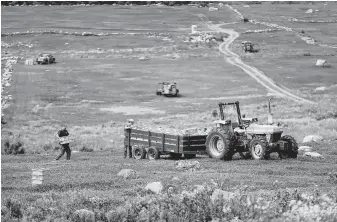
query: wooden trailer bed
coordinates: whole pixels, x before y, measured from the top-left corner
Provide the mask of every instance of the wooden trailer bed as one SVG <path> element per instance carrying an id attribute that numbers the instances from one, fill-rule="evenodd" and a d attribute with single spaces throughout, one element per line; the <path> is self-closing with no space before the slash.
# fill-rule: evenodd
<path id="1" fill-rule="evenodd" d="M 124 141 L 125 149 L 131 148 L 132 146 L 141 145 L 147 148 L 154 147 L 159 151 L 161 155 L 172 153 L 183 154 L 206 154 L 206 139 L 207 135 L 195 135 L 191 136 L 185 135 L 174 135 L 154 132 L 142 130 L 134 129 L 130 129 L 125 129 L 125 137 Z"/>

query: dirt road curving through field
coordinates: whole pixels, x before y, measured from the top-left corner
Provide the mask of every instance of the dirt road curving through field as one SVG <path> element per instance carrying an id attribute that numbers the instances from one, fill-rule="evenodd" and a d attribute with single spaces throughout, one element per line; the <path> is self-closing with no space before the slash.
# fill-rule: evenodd
<path id="1" fill-rule="evenodd" d="M 209 24 L 208 27 L 214 31 L 227 33 L 229 36 L 224 42 L 219 45 L 219 51 L 225 55 L 226 62 L 227 62 L 240 68 L 247 74 L 253 78 L 259 83 L 265 87 L 268 91 L 276 96 L 284 97 L 293 101 L 301 103 L 307 103 L 314 104 L 314 102 L 300 97 L 294 94 L 287 88 L 274 82 L 273 80 L 266 76 L 263 72 L 252 66 L 247 65 L 242 61 L 238 55 L 229 50 L 230 43 L 231 45 L 235 39 L 239 37 L 239 33 L 231 29 L 226 29 L 219 27 L 224 24 Z"/>

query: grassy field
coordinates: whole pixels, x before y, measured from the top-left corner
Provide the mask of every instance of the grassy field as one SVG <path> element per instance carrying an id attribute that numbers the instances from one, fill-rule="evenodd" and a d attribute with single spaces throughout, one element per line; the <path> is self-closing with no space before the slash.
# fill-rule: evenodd
<path id="1" fill-rule="evenodd" d="M 80 7 L 72 6 L 2 7 L 2 56 L 19 56 L 18 64 L 13 65 L 12 85 L 4 89 L 3 95 L 12 95 L 13 99 L 4 113 L 7 124 L 2 126 L 2 139 L 19 137 L 26 151 L 25 155 L 1 155 L 1 187 L 2 219 L 8 221 L 23 218 L 29 221 L 74 221 L 74 211 L 81 209 L 94 210 L 96 220 L 108 221 L 106 214 L 119 206 L 130 207 L 141 203 L 147 182 L 162 181 L 165 191 L 172 186 L 178 195 L 184 190 L 191 190 L 196 185 L 212 186 L 211 180 L 222 181 L 220 188 L 235 192 L 246 185 L 248 194 L 260 196 L 271 196 L 280 192 L 328 193 L 336 192 L 336 181 L 331 180 L 330 173 L 337 173 L 337 112 L 337 64 L 335 48 L 307 44 L 296 35 L 302 30 L 316 40 L 334 47 L 336 27 L 334 23 L 291 23 L 287 18 L 330 20 L 336 19 L 337 4 L 328 2 L 328 8 L 323 2 L 312 5 L 302 4 L 290 5 L 265 3 L 248 7 L 234 5 L 245 17 L 293 28 L 294 32 L 278 31 L 273 32 L 244 34 L 247 30 L 265 29 L 269 27 L 240 22 L 234 12 L 225 7 L 216 11 L 188 6 L 171 7 L 143 6 L 102 6 Z M 241 57 L 244 62 L 255 67 L 279 84 L 289 88 L 294 94 L 315 101 L 316 105 L 300 104 L 278 97 L 273 100 L 272 110 L 276 121 L 281 123 L 286 134 L 293 135 L 300 144 L 304 136 L 312 134 L 323 136 L 324 141 L 308 145 L 325 157 L 316 159 L 303 157 L 301 152 L 296 160 L 280 160 L 275 154 L 270 161 L 243 160 L 236 154 L 233 161 L 227 162 L 211 159 L 205 156 L 197 156 L 196 160 L 200 162 L 202 169 L 194 172 L 183 172 L 175 169 L 175 161 L 165 157 L 157 161 L 123 159 L 123 126 L 128 118 L 134 118 L 137 124 L 144 124 L 158 127 L 181 129 L 195 127 L 213 127 L 211 111 L 217 108 L 217 103 L 239 100 L 246 117 L 258 117 L 261 123 L 266 123 L 268 111 L 267 102 L 270 96 L 265 88 L 240 69 L 227 63 L 218 49 L 218 44 L 185 42 L 194 23 L 202 31 L 208 31 L 206 20 L 214 24 L 239 22 L 225 27 L 241 33 L 229 48 Z M 76 151 L 88 148 L 95 152 L 74 152 L 71 161 L 51 162 L 58 153 L 55 135 L 61 124 L 66 124 L 75 141 L 69 145 Z M 242 220 L 282 221 L 289 216 L 290 198 L 281 213 L 275 215 L 260 213 L 257 207 L 245 215 L 235 214 L 226 218 L 237 217 Z M 177 99 L 155 96 L 156 83 L 163 81 L 176 81 L 181 94 Z M 38 56 L 42 52 L 52 53 L 56 58 L 57 64 L 28 66 L 24 60 Z M 43 186 L 31 187 L 31 168 L 48 168 Z M 251 54 L 242 52 L 241 43 L 245 39 L 260 44 L 260 53 Z M 117 173 L 124 168 L 135 169 L 139 174 L 139 179 L 127 180 L 117 177 Z M 331 68 L 316 68 L 316 59 L 325 59 L 331 64 Z M 53 34 L 24 33 L 27 31 L 57 31 Z M 337 197 L 332 195 L 332 212 L 336 211 Z M 140 219 L 138 212 L 127 221 L 149 221 Z M 104 33 L 100 36 L 83 36 L 82 32 Z M 309 8 L 320 10 L 312 14 L 304 13 Z M 317 217 L 303 216 L 299 220 L 307 221 Z M 337 221 L 329 213 L 325 221 Z M 26 34 L 12 36 L 3 34 L 15 32 Z M 92 197 L 104 201 L 100 204 L 92 202 Z M 325 90 L 317 92 L 316 87 L 325 86 Z M 182 221 L 208 221 L 190 218 Z M 111 221 L 123 221 L 111 216 Z M 139 60 L 143 56 L 147 56 L 149 60 Z M 282 194 L 275 203 L 284 199 Z M 235 209 L 247 206 L 238 204 Z M 124 206 L 130 199 L 131 205 Z M 196 204 L 201 210 L 205 207 Z"/>

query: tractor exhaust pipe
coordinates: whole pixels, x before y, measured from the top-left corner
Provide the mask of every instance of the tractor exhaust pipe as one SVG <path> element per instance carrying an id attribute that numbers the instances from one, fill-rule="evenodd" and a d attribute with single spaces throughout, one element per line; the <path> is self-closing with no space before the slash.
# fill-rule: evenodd
<path id="1" fill-rule="evenodd" d="M 269 100 L 269 111 L 267 123 L 270 125 L 272 125 L 274 123 L 273 120 L 273 114 L 271 112 L 271 108 L 270 104 L 272 99 L 274 98 L 272 96 Z"/>

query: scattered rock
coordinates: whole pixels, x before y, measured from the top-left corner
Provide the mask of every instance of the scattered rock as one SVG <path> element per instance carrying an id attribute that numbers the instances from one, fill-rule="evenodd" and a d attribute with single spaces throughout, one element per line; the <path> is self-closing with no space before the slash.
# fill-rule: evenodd
<path id="1" fill-rule="evenodd" d="M 251 7 L 249 5 L 245 5 L 242 7 Z"/>
<path id="2" fill-rule="evenodd" d="M 318 59 L 316 63 L 316 66 L 319 67 L 330 67 L 330 66 L 327 62 L 327 61 L 322 59 Z"/>
<path id="3" fill-rule="evenodd" d="M 217 200 L 221 200 L 228 201 L 234 197 L 234 193 L 226 191 L 225 191 L 219 189 L 215 189 L 212 194 L 211 199 L 211 200 L 213 203 Z"/>
<path id="4" fill-rule="evenodd" d="M 124 169 L 120 171 L 117 175 L 118 176 L 120 176 L 124 178 L 125 179 L 134 179 L 138 178 L 138 174 L 135 170 L 129 169 Z"/>
<path id="5" fill-rule="evenodd" d="M 205 128 L 191 128 L 187 129 L 183 129 L 182 131 L 183 135 L 208 135 L 208 134 L 211 129 Z"/>
<path id="6" fill-rule="evenodd" d="M 150 182 L 152 183 L 148 183 L 145 188 L 145 190 L 148 190 L 156 194 L 158 194 L 162 192 L 163 188 L 163 186 L 161 182 Z"/>
<path id="7" fill-rule="evenodd" d="M 218 9 L 219 8 L 211 7 L 210 6 L 209 11 L 217 11 Z"/>
<path id="8" fill-rule="evenodd" d="M 174 177 L 173 176 L 172 181 L 174 181 L 181 180 L 177 177 Z"/>
<path id="9" fill-rule="evenodd" d="M 146 56 L 142 56 L 138 58 L 140 59 L 138 60 L 142 61 L 149 60 L 149 57 Z"/>
<path id="10" fill-rule="evenodd" d="M 306 152 L 306 154 L 305 152 L 303 156 L 310 157 L 318 158 L 319 157 L 324 157 L 322 155 L 316 152 Z"/>
<path id="11" fill-rule="evenodd" d="M 318 59 L 316 63 L 316 66 L 322 66 L 327 62 L 325 60 L 319 59 Z"/>
<path id="12" fill-rule="evenodd" d="M 309 9 L 305 12 L 308 14 L 309 13 L 313 13 L 313 9 Z"/>
<path id="13" fill-rule="evenodd" d="M 314 135 L 307 135 L 309 136 L 305 136 L 302 142 L 303 143 L 314 142 L 321 141 L 324 139 L 320 136 Z"/>
<path id="14" fill-rule="evenodd" d="M 314 90 L 317 91 L 325 91 L 327 88 L 323 86 L 324 87 L 318 87 Z"/>
<path id="15" fill-rule="evenodd" d="M 201 166 L 199 162 L 197 161 L 190 161 L 184 160 L 180 160 L 175 162 L 176 168 L 176 169 L 184 171 L 189 170 L 187 171 L 191 171 L 200 170 L 201 168 Z"/>
<path id="16" fill-rule="evenodd" d="M 308 146 L 300 146 L 298 149 L 298 151 L 311 152 L 312 151 L 312 147 Z"/>

